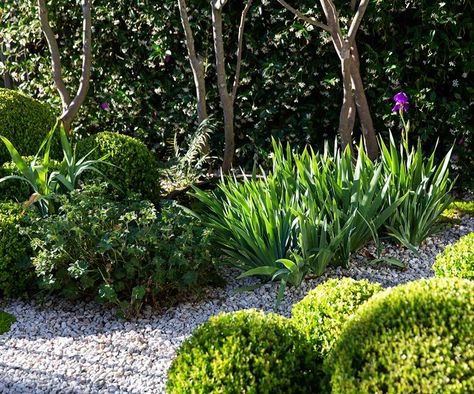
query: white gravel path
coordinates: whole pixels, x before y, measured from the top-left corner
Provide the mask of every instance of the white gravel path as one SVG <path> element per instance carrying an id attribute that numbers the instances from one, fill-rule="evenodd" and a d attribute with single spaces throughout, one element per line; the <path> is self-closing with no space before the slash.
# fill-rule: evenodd
<path id="1" fill-rule="evenodd" d="M 44 305 L 39 305 L 33 301 L 0 300 L 0 309 L 16 315 L 17 319 L 10 332 L 0 336 L 0 393 L 163 393 L 167 370 L 178 346 L 188 337 L 197 326 L 219 312 L 253 308 L 272 311 L 277 285 L 268 284 L 252 292 L 239 292 L 235 290 L 251 282 L 235 281 L 236 272 L 228 269 L 225 274 L 228 278 L 227 287 L 207 289 L 205 298 L 197 303 L 184 303 L 161 314 L 147 309 L 141 319 L 131 322 L 124 321 L 115 317 L 113 311 L 92 303 L 72 303 L 55 298 Z M 386 266 L 371 267 L 366 264 L 363 256 L 355 256 L 350 269 L 329 269 L 323 277 L 305 281 L 299 289 L 288 289 L 279 312 L 289 317 L 292 304 L 299 301 L 310 290 L 329 277 L 351 276 L 356 279 L 366 278 L 390 286 L 433 275 L 431 267 L 436 255 L 448 244 L 454 242 L 461 236 L 474 231 L 474 218 L 464 217 L 461 224 L 445 231 L 438 236 L 430 238 L 421 249 L 421 259 L 405 249 L 387 245 L 387 254 L 401 259 L 408 263 L 408 268 L 402 271 Z"/>

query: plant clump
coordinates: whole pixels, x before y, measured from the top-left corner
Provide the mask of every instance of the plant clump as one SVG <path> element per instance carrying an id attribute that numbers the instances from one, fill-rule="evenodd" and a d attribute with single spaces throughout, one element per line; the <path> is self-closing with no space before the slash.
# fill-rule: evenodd
<path id="1" fill-rule="evenodd" d="M 463 393 L 474 392 L 474 343 L 471 336 L 474 331 L 474 304 L 471 299 L 474 289 L 474 282 L 459 279 L 435 278 L 416 281 L 390 289 L 375 295 L 358 309 L 352 319 L 348 322 L 325 363 L 325 371 L 331 375 L 332 393 L 446 393 Z"/>
<path id="2" fill-rule="evenodd" d="M 175 394 L 182 393 L 311 393 L 317 392 L 319 380 L 313 369 L 314 353 L 301 334 L 292 324 L 290 320 L 275 314 L 265 315 L 262 311 L 246 310 L 218 315 L 196 329 L 192 336 L 179 349 L 177 357 L 173 362 L 168 377 L 167 392 Z"/>
<path id="3" fill-rule="evenodd" d="M 441 277 L 454 277 L 474 280 L 474 232 L 460 238 L 456 243 L 447 246 L 443 252 L 438 255 L 433 266 L 436 276 Z"/>
<path id="4" fill-rule="evenodd" d="M 12 141 L 15 141 L 15 146 L 21 155 L 34 155 L 49 131 L 54 127 L 56 120 L 54 115 L 50 107 L 28 96 L 16 91 L 0 88 L 0 134 Z M 10 161 L 10 156 L 6 148 L 1 143 L 0 148 L 0 164 L 5 162 Z M 56 140 L 52 150 L 53 156 L 59 154 L 59 142 Z"/>
<path id="5" fill-rule="evenodd" d="M 164 200 L 158 209 L 150 201 L 142 200 L 135 194 L 121 199 L 104 185 L 93 184 L 65 195 L 57 195 L 59 210 L 56 215 L 50 215 L 36 222 L 30 233 L 35 253 L 32 261 L 43 288 L 59 293 L 67 298 L 96 297 L 99 301 L 113 304 L 118 307 L 118 312 L 124 315 L 136 315 L 144 304 L 165 306 L 170 304 L 185 292 L 189 293 L 210 282 L 215 278 L 212 261 L 215 257 L 208 241 L 213 234 L 174 202 Z"/>

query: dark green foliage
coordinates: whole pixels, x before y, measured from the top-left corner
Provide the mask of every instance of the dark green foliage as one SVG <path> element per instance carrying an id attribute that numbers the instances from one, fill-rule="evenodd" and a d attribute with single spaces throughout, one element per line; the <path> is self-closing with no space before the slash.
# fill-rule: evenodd
<path id="1" fill-rule="evenodd" d="M 274 143 L 273 170 L 258 177 L 254 174 L 241 182 L 235 178 L 225 177 L 212 194 L 195 188 L 195 195 L 205 206 L 207 210 L 203 212 L 203 220 L 215 231 L 215 242 L 230 259 L 230 263 L 246 271 L 241 277 L 254 275 L 281 283 L 277 304 L 283 295 L 286 284 L 298 286 L 308 272 L 321 276 L 328 264 L 348 266 L 351 254 L 361 248 L 371 239 L 378 243 L 377 232 L 394 212 L 405 196 L 398 196 L 389 202 L 389 179 L 383 176 L 381 163 L 374 163 L 365 155 L 362 145 L 358 149 L 356 160 L 349 149 L 342 151 L 336 147 L 331 154 L 327 145 L 322 155 L 308 148 L 301 154 L 292 153 L 289 144 L 285 152 L 281 144 Z"/>
<path id="2" fill-rule="evenodd" d="M 208 322 L 197 328 L 190 339 L 185 342 L 179 350 L 177 357 L 173 362 L 168 375 L 167 392 L 173 394 L 252 393 L 256 394 L 277 393 L 318 393 L 319 377 L 314 373 L 313 356 L 312 350 L 298 330 L 294 328 L 289 320 L 281 316 L 273 314 L 266 315 L 262 312 L 250 310 L 224 314 L 210 318 Z"/>
<path id="3" fill-rule="evenodd" d="M 446 247 L 445 250 L 438 255 L 434 264 L 433 269 L 437 277 L 454 277 L 474 280 L 474 232 L 462 237 L 455 243 Z"/>
<path id="4" fill-rule="evenodd" d="M 2 311 L 0 311 L 0 335 L 9 331 L 11 326 L 16 320 L 16 318 L 12 315 Z"/>
<path id="5" fill-rule="evenodd" d="M 337 342 L 325 365 L 327 373 L 332 375 L 331 382 L 332 392 L 336 394 L 403 393 L 442 393 L 457 394 L 474 392 L 474 343 L 471 336 L 474 331 L 474 304 L 472 300 L 474 289 L 474 282 L 460 279 L 432 279 L 413 282 L 393 288 L 375 295 L 359 308 L 352 319 L 346 324 L 340 338 Z"/>
<path id="6" fill-rule="evenodd" d="M 160 191 L 158 164 L 152 153 L 148 149 L 142 142 L 132 137 L 115 133 L 102 132 L 80 140 L 77 144 L 77 149 L 76 156 L 81 157 L 92 151 L 94 152 L 87 158 L 96 160 L 108 154 L 106 161 L 114 165 L 113 166 L 103 164 L 99 169 L 106 177 L 112 181 L 125 193 L 132 192 L 140 193 L 145 198 L 155 202 L 159 201 Z"/>
<path id="7" fill-rule="evenodd" d="M 309 292 L 307 296 L 293 307 L 292 312 L 292 320 L 296 327 L 302 331 L 317 353 L 324 357 L 329 353 L 340 334 L 343 326 L 348 319 L 354 314 L 358 307 L 368 300 L 370 297 L 384 289 L 377 283 L 371 283 L 366 280 L 357 281 L 350 278 L 343 278 L 341 279 L 330 279 Z"/>
<path id="8" fill-rule="evenodd" d="M 28 239 L 24 235 L 20 234 L 20 228 L 29 226 L 31 222 L 31 216 L 35 214 L 30 211 L 24 213 L 21 205 L 13 203 L 0 203 L 0 295 L 7 297 L 19 296 L 35 289 L 35 276 L 33 268 L 30 262 L 31 250 Z"/>
<path id="9" fill-rule="evenodd" d="M 14 142 L 15 146 L 21 155 L 35 155 L 39 147 L 48 133 L 54 126 L 56 120 L 54 115 L 48 105 L 39 102 L 23 94 L 12 90 L 0 89 L 0 135 L 4 136 Z M 11 160 L 9 153 L 2 143 L 0 146 L 0 164 Z M 53 152 L 57 157 L 60 150 L 58 140 L 55 140 Z"/>
<path id="10" fill-rule="evenodd" d="M 463 168 L 469 161 L 472 167 L 473 117 L 472 102 L 473 88 L 474 24 L 473 0 L 456 0 L 442 3 L 425 0 L 377 0 L 370 2 L 358 36 L 362 73 L 377 132 L 393 128 L 394 115 L 390 115 L 391 97 L 401 89 L 405 90 L 412 100 L 410 116 L 416 132 L 430 148 L 435 138 L 441 138 L 440 147 L 450 147 L 454 139 L 464 143 L 456 146 L 455 152 Z M 175 132 L 187 132 L 195 116 L 195 93 L 176 1 L 153 2 L 118 0 L 96 0 L 94 4 L 94 25 L 101 27 L 95 31 L 93 85 L 77 124 L 91 132 L 112 130 L 142 137 L 159 150 Z M 236 106 L 237 153 L 244 164 L 254 157 L 264 159 L 271 148 L 270 136 L 288 140 L 297 149 L 309 142 L 316 145 L 336 132 L 341 101 L 341 80 L 338 59 L 326 35 L 316 28 L 312 32 L 276 2 L 254 5 L 246 27 L 242 82 Z M 21 89 L 37 96 L 57 98 L 51 78 L 48 50 L 39 32 L 35 3 L 6 0 L 0 23 L 9 60 L 7 66 Z M 76 34 L 81 28 L 81 9 L 64 0 L 50 4 L 50 12 L 60 39 L 67 81 L 77 80 L 80 69 L 81 38 Z M 214 64 L 209 2 L 195 1 L 189 4 L 198 51 L 209 65 Z M 225 41 L 228 64 L 235 65 L 235 28 L 239 20 L 242 2 L 228 2 L 225 11 Z M 207 68 L 209 112 L 218 115 L 217 87 L 213 82 L 213 66 Z M 322 20 L 320 6 L 311 0 L 302 0 L 294 5 Z M 343 16 L 352 15 L 348 1 L 335 1 Z M 221 133 L 216 133 L 214 145 L 218 154 Z M 100 103 L 109 102 L 111 111 L 100 110 Z M 167 50 L 171 50 L 171 57 L 165 59 Z"/>
<path id="11" fill-rule="evenodd" d="M 31 232 L 32 244 L 36 252 L 33 263 L 44 288 L 58 292 L 67 297 L 75 298 L 89 295 L 96 296 L 100 301 L 115 303 L 127 316 L 137 312 L 144 303 L 166 305 L 171 303 L 176 297 L 197 289 L 213 279 L 213 256 L 209 248 L 210 231 L 200 225 L 197 220 L 187 214 L 173 202 L 163 200 L 158 211 L 151 202 L 141 200 L 137 194 L 119 201 L 112 191 L 101 185 L 90 185 L 82 190 L 73 192 L 68 196 L 58 196 L 61 207 L 58 214 L 44 218 L 36 223 L 36 228 Z"/>
<path id="12" fill-rule="evenodd" d="M 0 183 L 0 199 L 3 201 L 12 201 L 23 202 L 27 201 L 33 192 L 31 188 L 27 183 L 20 180 L 8 180 L 8 181 Z M 14 163 L 10 161 L 0 166 L 0 178 L 13 175 L 19 176 L 21 175 Z M 59 170 L 61 164 L 57 161 L 54 160 L 50 162 L 50 167 L 51 171 Z M 32 156 L 24 157 L 24 161 L 30 162 L 35 158 Z M 40 159 L 37 163 L 41 163 Z"/>

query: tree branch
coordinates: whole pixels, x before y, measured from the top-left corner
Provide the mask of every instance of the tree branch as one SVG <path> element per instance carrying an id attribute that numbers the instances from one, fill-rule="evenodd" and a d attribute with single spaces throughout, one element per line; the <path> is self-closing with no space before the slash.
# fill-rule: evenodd
<path id="1" fill-rule="evenodd" d="M 87 95 L 90 83 L 91 69 L 92 58 L 91 41 L 92 22 L 91 19 L 91 9 L 90 0 L 82 0 L 83 20 L 83 43 L 82 66 L 82 72 L 79 87 L 76 95 L 70 104 L 66 112 L 60 118 L 68 125 L 77 114 Z"/>
<path id="2" fill-rule="evenodd" d="M 314 26 L 322 29 L 328 32 L 332 32 L 329 26 L 324 24 L 324 23 L 318 21 L 312 17 L 309 17 L 303 14 L 298 10 L 294 8 L 290 5 L 284 0 L 277 0 L 281 5 L 289 11 L 293 13 L 297 18 L 302 20 L 305 22 Z"/>
<path id="3" fill-rule="evenodd" d="M 232 94 L 232 101 L 234 102 L 236 98 L 237 92 L 239 85 L 241 64 L 243 48 L 243 43 L 245 22 L 247 14 L 252 4 L 253 0 L 248 0 L 243 11 L 242 11 L 240 23 L 239 27 L 237 56 L 236 67 L 233 85 Z"/>
<path id="4" fill-rule="evenodd" d="M 62 107 L 64 113 L 70 104 L 70 96 L 62 78 L 61 64 L 59 50 L 56 38 L 50 26 L 48 18 L 48 11 L 46 5 L 45 0 L 38 0 L 39 16 L 41 24 L 41 28 L 44 34 L 50 51 L 52 64 L 53 75 L 53 79 L 62 101 Z"/>
<path id="5" fill-rule="evenodd" d="M 355 37 L 360 26 L 360 24 L 367 8 L 369 1 L 370 0 L 361 0 L 361 1 L 358 8 L 356 13 L 352 21 L 347 37 L 347 41 L 350 47 L 354 43 Z"/>

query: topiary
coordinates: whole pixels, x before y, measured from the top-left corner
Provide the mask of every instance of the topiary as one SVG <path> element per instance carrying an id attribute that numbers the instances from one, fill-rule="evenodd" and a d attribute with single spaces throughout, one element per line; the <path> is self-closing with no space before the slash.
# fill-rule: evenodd
<path id="1" fill-rule="evenodd" d="M 446 247 L 444 251 L 437 256 L 433 268 L 437 277 L 455 277 L 474 280 L 474 232 L 462 237 L 455 243 Z"/>
<path id="2" fill-rule="evenodd" d="M 34 289 L 35 285 L 35 276 L 33 268 L 30 262 L 31 249 L 28 241 L 24 236 L 20 234 L 20 227 L 28 226 L 31 221 L 31 215 L 35 216 L 32 210 L 29 214 L 24 213 L 21 205 L 14 203 L 0 203 L 0 293 L 7 297 L 19 296 L 30 290 Z"/>
<path id="3" fill-rule="evenodd" d="M 50 107 L 30 97 L 16 91 L 0 88 L 0 135 L 4 136 L 12 142 L 21 155 L 34 155 L 37 151 L 47 134 L 54 126 L 56 121 L 55 116 Z M 12 160 L 3 143 L 0 143 L 0 164 Z M 52 156 L 57 156 L 60 150 L 59 142 L 52 147 Z"/>
<path id="4" fill-rule="evenodd" d="M 98 159 L 106 154 L 110 154 L 107 161 L 115 166 L 103 165 L 99 168 L 104 174 L 108 178 L 112 180 L 125 192 L 138 192 L 144 197 L 154 202 L 158 202 L 160 193 L 158 163 L 146 146 L 140 141 L 132 137 L 116 133 L 106 132 L 102 132 L 78 141 L 76 154 L 78 158 L 84 156 L 93 151 L 89 158 L 94 159 Z"/>
<path id="5" fill-rule="evenodd" d="M 341 279 L 331 279 L 320 285 L 313 290 L 309 292 L 307 296 L 293 307 L 292 312 L 292 320 L 296 327 L 302 331 L 315 350 L 324 357 L 329 353 L 340 333 L 345 322 L 350 318 L 360 305 L 367 301 L 373 295 L 383 290 L 382 286 L 377 283 L 371 283 L 366 280 L 357 281 L 350 278 L 343 278 Z"/>
<path id="6" fill-rule="evenodd" d="M 10 179 L 0 183 L 0 201 L 13 201 L 22 202 L 27 201 L 33 192 L 33 190 L 27 182 L 17 179 Z M 7 176 L 17 175 L 17 176 L 21 175 L 14 163 L 10 161 L 0 166 L 0 179 Z M 59 170 L 61 163 L 55 160 L 50 160 L 50 167 L 51 171 Z M 27 157 L 23 157 L 27 162 L 31 162 L 34 158 L 32 155 Z M 37 163 L 41 163 L 40 159 Z"/>
<path id="7" fill-rule="evenodd" d="M 167 392 L 172 393 L 317 393 L 318 377 L 313 370 L 313 352 L 299 331 L 291 324 L 290 320 L 275 314 L 265 315 L 262 311 L 249 310 L 217 315 L 196 329 L 193 335 L 181 347 L 168 373 Z"/>
<path id="8" fill-rule="evenodd" d="M 471 297 L 474 292 L 474 282 L 458 279 L 435 278 L 428 280 L 424 279 L 396 287 L 375 295 L 357 310 L 353 318 L 346 324 L 342 333 L 325 363 L 325 370 L 331 374 L 332 393 L 474 393 L 474 342 L 471 337 L 474 330 L 474 304 Z"/>

